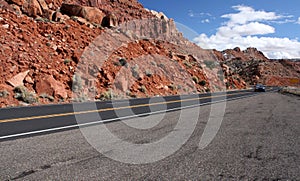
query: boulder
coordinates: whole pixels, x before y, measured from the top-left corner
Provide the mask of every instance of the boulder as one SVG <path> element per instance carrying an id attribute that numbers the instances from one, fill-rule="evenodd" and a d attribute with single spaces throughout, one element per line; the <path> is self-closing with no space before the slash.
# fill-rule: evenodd
<path id="1" fill-rule="evenodd" d="M 87 25 L 89 23 L 85 18 L 79 17 L 77 17 L 75 18 L 78 23 L 82 25 Z"/>
<path id="2" fill-rule="evenodd" d="M 126 80 L 125 76 L 120 76 L 117 80 L 116 79 L 114 84 L 116 88 L 124 92 L 128 90 L 128 80 Z"/>
<path id="3" fill-rule="evenodd" d="M 14 76 L 8 80 L 6 82 L 12 86 L 15 87 L 24 85 L 23 84 L 23 82 L 25 78 L 29 72 L 29 70 L 22 72 Z"/>
<path id="4" fill-rule="evenodd" d="M 25 0 L 25 1 L 21 9 L 23 12 L 24 13 L 28 15 L 29 16 L 34 17 L 41 16 L 43 13 L 42 9 L 38 1 L 36 0 Z"/>
<path id="5" fill-rule="evenodd" d="M 44 10 L 44 12 L 43 17 L 48 19 L 52 21 L 59 22 L 63 22 L 71 17 L 68 17 L 70 16 L 64 15 L 61 13 L 57 11 L 52 11 L 54 10 L 46 9 L 48 10 Z"/>
<path id="6" fill-rule="evenodd" d="M 102 26 L 105 27 L 109 27 L 109 28 L 118 26 L 118 20 L 116 16 L 112 13 L 109 13 L 108 15 L 104 17 L 101 23 Z"/>
<path id="7" fill-rule="evenodd" d="M 55 12 L 52 17 L 52 20 L 58 22 L 64 22 L 66 20 L 70 19 L 70 17 L 66 15 L 63 15 L 63 14 L 59 12 Z"/>
<path id="8" fill-rule="evenodd" d="M 55 12 L 55 11 L 48 9 L 46 10 L 44 10 L 43 17 L 49 19 L 49 20 L 53 20 L 53 16 Z"/>
<path id="9" fill-rule="evenodd" d="M 68 97 L 66 89 L 64 85 L 60 82 L 54 79 L 53 76 L 49 75 L 41 77 L 36 81 L 35 91 L 40 95 L 43 94 L 47 94 L 50 96 L 59 97 L 64 99 Z"/>
<path id="10" fill-rule="evenodd" d="M 90 22 L 98 24 L 101 24 L 103 19 L 105 16 L 105 15 L 102 11 L 97 8 L 93 7 L 83 7 L 81 17 L 85 18 L 86 19 Z"/>
<path id="11" fill-rule="evenodd" d="M 26 76 L 25 78 L 25 82 L 29 83 L 30 84 L 34 84 L 34 83 L 33 79 L 29 76 Z"/>
<path id="12" fill-rule="evenodd" d="M 8 29 L 9 28 L 9 24 L 5 24 L 1 26 L 5 29 Z"/>
<path id="13" fill-rule="evenodd" d="M 70 16 L 76 16 L 84 18 L 88 21 L 93 23 L 100 24 L 101 24 L 103 19 L 105 16 L 105 15 L 102 11 L 97 8 L 93 7 L 89 7 L 85 6 L 70 4 L 62 4 L 61 8 L 61 12 Z"/>
<path id="14" fill-rule="evenodd" d="M 44 11 L 49 9 L 47 3 L 43 0 L 38 0 L 39 3 L 43 11 Z"/>
<path id="15" fill-rule="evenodd" d="M 60 6 L 60 11 L 64 14 L 66 14 L 70 16 L 79 16 L 81 13 L 83 6 L 80 5 L 68 4 L 63 3 L 61 7 Z"/>

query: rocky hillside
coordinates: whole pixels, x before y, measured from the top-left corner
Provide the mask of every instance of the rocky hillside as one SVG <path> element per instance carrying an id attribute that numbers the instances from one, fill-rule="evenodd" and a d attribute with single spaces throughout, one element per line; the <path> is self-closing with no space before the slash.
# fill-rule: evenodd
<path id="1" fill-rule="evenodd" d="M 271 86 L 300 86 L 300 62 L 291 60 L 270 60 L 264 56 L 262 52 L 259 51 L 255 48 L 248 48 L 242 52 L 239 48 L 237 48 L 230 50 L 225 50 L 221 52 L 215 51 L 215 53 L 220 61 L 220 63 L 225 65 L 229 67 L 234 73 L 240 75 L 241 78 L 246 81 L 248 85 L 253 85 L 257 83 L 260 83 Z"/>
<path id="2" fill-rule="evenodd" d="M 1 48 L 0 55 L 0 107 L 34 104 L 42 104 L 77 101 L 116 99 L 135 97 L 181 94 L 215 91 L 227 89 L 245 88 L 249 85 L 260 80 L 270 84 L 280 84 L 272 81 L 282 74 L 287 77 L 299 75 L 299 64 L 295 64 L 298 68 L 298 72 L 291 73 L 295 66 L 285 61 L 270 61 L 260 52 L 252 48 L 242 51 L 237 48 L 233 50 L 226 50 L 222 52 L 202 49 L 187 40 L 176 29 L 174 21 L 161 13 L 144 9 L 142 5 L 135 0 L 90 0 L 86 1 L 78 0 L 0 0 L 0 31 L 2 35 L 0 41 Z"/>

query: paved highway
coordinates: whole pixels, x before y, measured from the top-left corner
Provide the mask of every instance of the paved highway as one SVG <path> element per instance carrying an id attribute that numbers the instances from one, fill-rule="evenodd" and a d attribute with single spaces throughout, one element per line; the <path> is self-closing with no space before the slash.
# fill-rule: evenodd
<path id="1" fill-rule="evenodd" d="M 221 127 L 213 141 L 205 149 L 199 149 L 199 143 L 213 105 L 208 105 L 186 109 L 187 113 L 200 110 L 198 122 L 191 136 L 183 146 L 173 154 L 161 160 L 146 164 L 133 164 L 123 163 L 107 157 L 105 153 L 100 153 L 88 143 L 78 128 L 70 130 L 4 141 L 0 142 L 0 180 L 300 180 L 300 159 L 299 155 L 300 145 L 299 137 L 300 133 L 299 109 L 300 103 L 300 97 L 272 93 L 263 93 L 250 97 L 227 102 L 226 111 Z M 119 122 L 112 122 L 106 125 L 111 131 L 128 142 L 139 143 L 153 142 L 168 135 L 177 123 L 177 119 L 180 111 L 167 112 L 160 124 L 150 129 L 142 131 L 126 128 Z M 137 157 L 144 156 L 139 153 L 135 153 Z M 112 144 L 119 145 L 118 141 Z"/>
<path id="2" fill-rule="evenodd" d="M 211 94 L 210 93 L 204 94 L 187 95 L 179 96 L 172 96 L 151 98 L 134 99 L 128 100 L 110 101 L 91 103 L 80 103 L 57 105 L 52 105 L 29 107 L 25 107 L 0 109 L 0 141 L 24 136 L 31 136 L 31 135 L 64 130 L 75 128 L 81 125 L 88 125 L 105 122 L 112 121 L 144 115 L 149 113 L 153 114 L 162 112 L 178 110 L 183 108 L 207 104 L 213 102 L 228 100 L 251 96 L 258 94 L 250 90 L 237 90 L 239 91 L 222 92 Z M 96 113 L 99 113 L 99 117 L 92 116 Z M 269 91 L 273 91 L 277 88 L 269 88 Z M 116 109 L 118 113 L 116 116 Z"/>

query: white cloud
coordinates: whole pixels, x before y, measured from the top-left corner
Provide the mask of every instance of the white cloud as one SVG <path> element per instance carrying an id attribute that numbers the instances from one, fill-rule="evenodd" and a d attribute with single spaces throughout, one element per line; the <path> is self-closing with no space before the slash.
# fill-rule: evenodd
<path id="1" fill-rule="evenodd" d="M 228 37 L 240 36 L 257 35 L 261 35 L 273 33 L 275 32 L 275 28 L 271 26 L 264 24 L 256 22 L 252 22 L 250 23 L 241 25 L 229 26 L 223 26 L 218 29 L 218 35 Z"/>
<path id="2" fill-rule="evenodd" d="M 293 19 L 283 19 L 285 20 L 277 21 L 270 21 L 271 23 L 282 24 L 290 23 L 294 23 L 297 21 Z"/>
<path id="3" fill-rule="evenodd" d="M 209 19 L 205 19 L 200 22 L 202 23 L 210 23 L 210 20 Z"/>
<path id="4" fill-rule="evenodd" d="M 300 18 L 299 16 L 297 23 L 298 24 L 300 24 Z"/>
<path id="5" fill-rule="evenodd" d="M 300 42 L 286 38 L 268 37 L 261 37 L 262 35 L 270 34 L 275 32 L 275 28 L 271 26 L 263 23 L 266 22 L 270 22 L 287 17 L 279 15 L 273 12 L 257 11 L 251 7 L 245 6 L 233 6 L 233 8 L 239 12 L 230 14 L 226 14 L 221 17 L 230 19 L 227 22 L 223 23 L 223 26 L 219 27 L 216 34 L 209 36 L 205 34 L 200 35 L 194 39 L 195 43 L 204 48 L 213 48 L 218 50 L 222 50 L 237 47 L 237 46 L 245 50 L 248 47 L 255 47 L 264 52 L 267 57 L 272 58 L 300 58 Z M 300 16 L 298 20 L 300 24 Z"/>
<path id="6" fill-rule="evenodd" d="M 228 25 L 231 26 L 237 24 L 245 24 L 249 22 L 257 21 L 261 21 L 276 20 L 281 18 L 284 17 L 280 15 L 276 15 L 276 13 L 272 12 L 259 11 L 255 11 L 252 7 L 237 5 L 239 6 L 233 6 L 233 10 L 234 9 L 240 12 L 239 13 L 231 14 L 226 14 L 220 17 L 225 18 L 229 18 Z"/>
<path id="7" fill-rule="evenodd" d="M 213 16 L 209 13 L 199 12 L 201 13 L 196 13 L 192 10 L 189 10 L 188 13 L 189 16 L 193 18 L 202 17 L 210 17 Z"/>
<path id="8" fill-rule="evenodd" d="M 190 9 L 188 13 L 189 17 L 195 17 L 195 15 L 193 11 L 191 10 Z"/>

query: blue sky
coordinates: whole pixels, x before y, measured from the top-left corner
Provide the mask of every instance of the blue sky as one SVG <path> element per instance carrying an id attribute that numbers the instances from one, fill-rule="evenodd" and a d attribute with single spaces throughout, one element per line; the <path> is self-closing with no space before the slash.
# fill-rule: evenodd
<path id="1" fill-rule="evenodd" d="M 234 0 L 211 0 L 207 1 L 193 0 L 139 0 L 146 8 L 166 14 L 169 18 L 173 18 L 177 23 L 183 24 L 197 33 L 192 36 L 185 35 L 200 46 L 204 48 L 213 48 L 221 50 L 238 46 L 244 49 L 250 46 L 255 47 L 262 51 L 270 58 L 300 58 L 300 1 L 296 0 L 246 0 L 242 1 Z"/>

